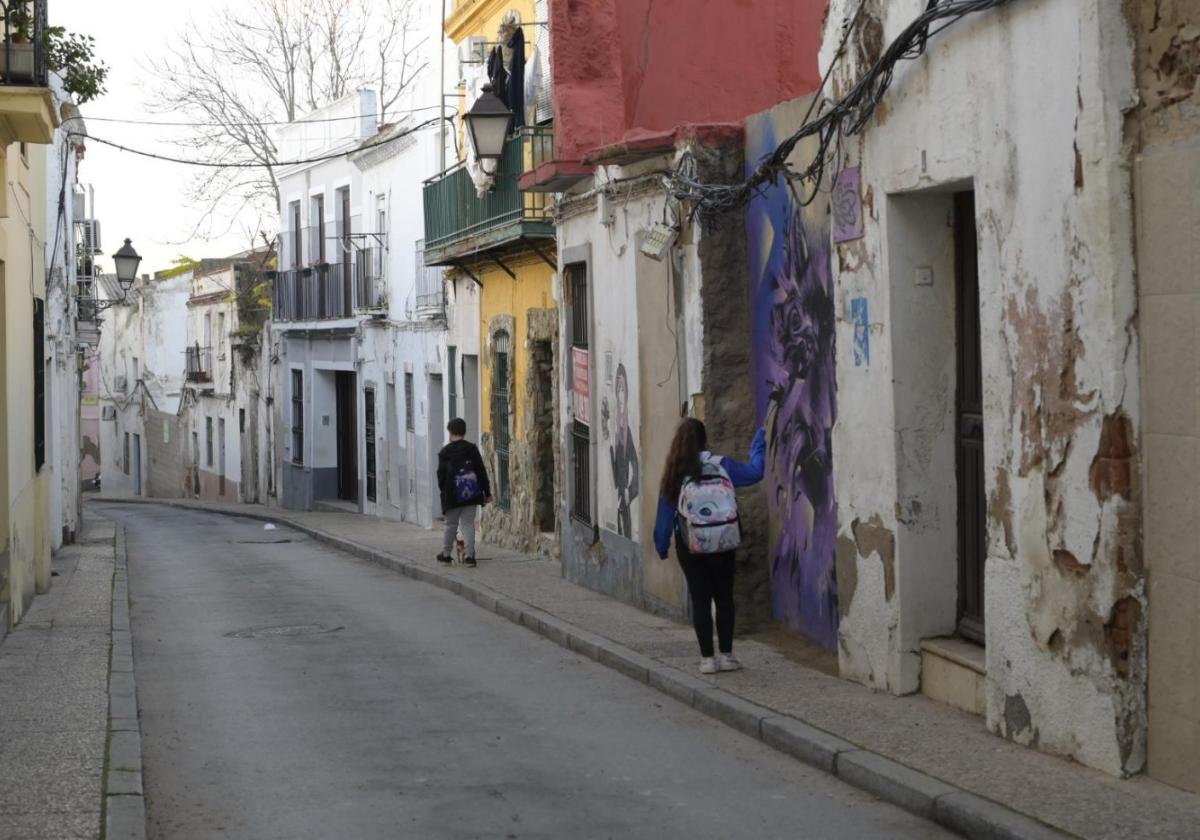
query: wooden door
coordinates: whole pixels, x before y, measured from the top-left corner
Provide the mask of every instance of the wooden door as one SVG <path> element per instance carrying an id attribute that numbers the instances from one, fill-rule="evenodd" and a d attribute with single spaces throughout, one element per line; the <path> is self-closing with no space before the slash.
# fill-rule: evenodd
<path id="1" fill-rule="evenodd" d="M 976 233 L 973 192 L 966 192 L 955 195 L 955 228 L 957 300 L 957 427 L 958 541 L 958 630 L 961 636 L 984 643 L 984 567 L 986 556 L 986 511 L 984 457 L 983 385 L 981 352 L 980 308 Z"/>

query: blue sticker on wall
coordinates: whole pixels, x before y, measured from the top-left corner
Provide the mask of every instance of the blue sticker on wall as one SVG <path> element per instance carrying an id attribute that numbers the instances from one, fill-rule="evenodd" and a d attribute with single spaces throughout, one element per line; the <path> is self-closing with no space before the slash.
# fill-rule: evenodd
<path id="1" fill-rule="evenodd" d="M 853 347 L 854 363 L 856 367 L 870 367 L 868 302 L 866 298 L 853 298 L 851 302 L 851 319 L 854 328 Z"/>

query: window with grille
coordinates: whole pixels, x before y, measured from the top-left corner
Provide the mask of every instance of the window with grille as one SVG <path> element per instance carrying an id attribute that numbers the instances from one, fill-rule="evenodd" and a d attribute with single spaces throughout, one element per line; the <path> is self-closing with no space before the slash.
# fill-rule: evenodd
<path id="1" fill-rule="evenodd" d="M 206 465 L 212 468 L 214 461 L 213 430 L 213 417 L 206 417 Z"/>
<path id="2" fill-rule="evenodd" d="M 414 377 L 412 373 L 405 373 L 404 387 L 405 403 L 406 429 L 409 431 L 415 431 L 414 390 Z"/>
<path id="3" fill-rule="evenodd" d="M 292 460 L 294 464 L 303 464 L 304 430 L 303 422 L 304 410 L 303 370 L 292 370 L 291 406 Z"/>
<path id="4" fill-rule="evenodd" d="M 586 524 L 592 524 L 590 440 L 590 427 L 576 418 L 572 423 L 571 442 L 571 513 L 574 518 Z M 565 266 L 570 295 L 569 299 L 572 348 L 590 351 L 587 263 L 575 263 Z"/>
<path id="5" fill-rule="evenodd" d="M 458 402 L 457 385 L 458 381 L 457 360 L 457 348 L 454 346 L 449 346 L 447 350 L 448 368 L 449 372 L 448 387 L 448 401 L 449 415 L 452 419 L 458 417 L 457 408 Z"/>
<path id="6" fill-rule="evenodd" d="M 290 256 L 291 267 L 297 267 L 301 265 L 303 249 L 303 231 L 301 225 L 301 207 L 299 201 L 289 203 L 289 214 L 291 223 L 290 240 L 289 246 L 291 250 Z"/>
<path id="7" fill-rule="evenodd" d="M 507 332 L 501 331 L 495 334 L 493 341 L 494 354 L 492 391 L 493 417 L 492 425 L 497 462 L 497 505 L 507 511 L 510 507 L 511 496 L 509 483 L 511 434 L 510 427 L 510 391 L 509 387 L 510 371 L 511 338 Z"/>
<path id="8" fill-rule="evenodd" d="M 125 475 L 130 475 L 130 433 L 124 433 L 123 452 L 123 471 Z"/>
<path id="9" fill-rule="evenodd" d="M 591 524 L 590 431 L 588 426 L 577 421 L 573 425 L 571 439 L 571 459 L 573 480 L 572 493 L 572 516 L 585 524 Z"/>
<path id="10" fill-rule="evenodd" d="M 372 387 L 364 390 L 364 424 L 366 475 L 366 492 L 367 500 L 373 502 L 377 500 L 376 430 L 376 392 Z"/>
<path id="11" fill-rule="evenodd" d="M 34 450 L 35 472 L 45 464 L 46 438 L 45 399 L 45 385 L 46 381 L 45 366 L 44 331 L 44 300 L 34 297 L 33 327 L 34 403 Z"/>

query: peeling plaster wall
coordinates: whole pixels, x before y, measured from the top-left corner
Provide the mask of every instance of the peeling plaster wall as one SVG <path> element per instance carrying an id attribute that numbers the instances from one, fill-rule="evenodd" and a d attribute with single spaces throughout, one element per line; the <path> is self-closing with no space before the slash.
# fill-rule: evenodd
<path id="1" fill-rule="evenodd" d="M 893 86 L 864 133 L 844 148 L 846 166 L 861 165 L 865 237 L 836 247 L 839 415 L 833 443 L 839 510 L 840 663 L 844 674 L 899 693 L 919 686 L 915 658 L 920 637 L 953 631 L 956 566 L 947 552 L 955 539 L 956 513 L 913 508 L 920 495 L 905 490 L 922 456 L 909 445 L 936 442 L 944 413 L 924 417 L 899 402 L 904 383 L 918 373 L 936 388 L 945 375 L 906 353 L 898 331 L 919 294 L 889 233 L 904 220 L 892 196 L 974 189 L 981 303 L 988 553 L 985 572 L 988 726 L 999 734 L 1117 774 L 1138 771 L 1145 755 L 1145 592 L 1140 560 L 1137 433 L 1139 413 L 1130 186 L 1122 144 L 1123 112 L 1133 101 L 1130 39 L 1119 5 L 1098 0 L 1067 3 L 1027 2 L 976 15 L 935 38 L 922 58 L 898 66 Z M 861 25 L 831 79 L 837 96 L 926 5 L 922 0 L 868 1 Z M 856 0 L 834 0 L 827 18 L 821 69 L 833 59 Z M 872 315 L 867 329 L 874 351 L 864 365 L 853 356 L 855 300 L 864 300 Z M 862 540 L 862 523 L 895 536 L 895 589 L 890 598 L 880 539 Z M 942 486 L 955 478 L 944 462 L 923 465 Z M 927 306 L 935 307 L 941 279 L 936 271 Z"/>
<path id="2" fill-rule="evenodd" d="M 649 166 L 666 165 L 666 158 L 628 168 L 609 167 L 584 186 L 592 188 L 560 202 L 557 235 L 562 266 L 583 261 L 588 266 L 590 370 L 589 422 L 594 453 L 589 489 L 596 529 L 572 518 L 573 474 L 566 472 L 560 511 L 563 573 L 567 579 L 637 606 L 678 617 L 686 610 L 682 574 L 674 557 L 661 561 L 655 553 L 652 538 L 662 467 L 681 405 L 686 399 L 679 382 L 679 355 L 674 332 L 679 314 L 667 263 L 651 260 L 638 251 L 645 228 L 662 219 L 665 197 L 657 177 L 638 178 L 636 174 Z M 617 392 L 618 365 L 624 372 L 628 388 L 627 418 L 636 462 L 636 491 L 625 496 L 629 499 L 629 534 L 620 518 L 614 466 L 616 430 L 618 425 Z M 562 450 L 570 454 L 574 419 L 570 369 L 559 376 L 559 437 Z M 570 359 L 574 300 L 571 289 L 563 289 L 560 310 L 560 357 Z M 596 190 L 609 190 L 614 215 L 610 226 L 600 216 Z M 633 487 L 635 470 L 628 470 L 626 477 Z M 634 179 L 608 185 L 608 178 Z"/>
<path id="3" fill-rule="evenodd" d="M 1200 300 L 1200 85 L 1200 37 L 1195 4 L 1189 0 L 1130 0 L 1126 4 L 1136 41 L 1136 71 L 1141 104 L 1127 117 L 1127 136 L 1134 151 L 1140 333 L 1142 340 L 1145 553 L 1149 582 L 1149 723 L 1148 770 L 1155 778 L 1200 794 L 1200 642 L 1197 638 L 1197 616 L 1200 612 L 1200 563 L 1194 526 L 1200 515 L 1200 497 L 1195 488 L 1200 459 L 1200 386 L 1194 361 L 1200 351 L 1195 326 Z"/>

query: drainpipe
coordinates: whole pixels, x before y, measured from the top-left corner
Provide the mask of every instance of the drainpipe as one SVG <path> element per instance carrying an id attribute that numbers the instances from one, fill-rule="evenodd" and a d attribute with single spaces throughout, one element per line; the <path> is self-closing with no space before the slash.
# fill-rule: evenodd
<path id="1" fill-rule="evenodd" d="M 440 76 L 438 97 L 439 111 L 439 172 L 443 172 L 447 169 L 446 160 L 446 131 L 445 108 L 445 49 L 446 33 L 445 29 L 446 9 L 446 0 L 442 0 L 439 27 L 441 33 L 440 54 Z"/>

